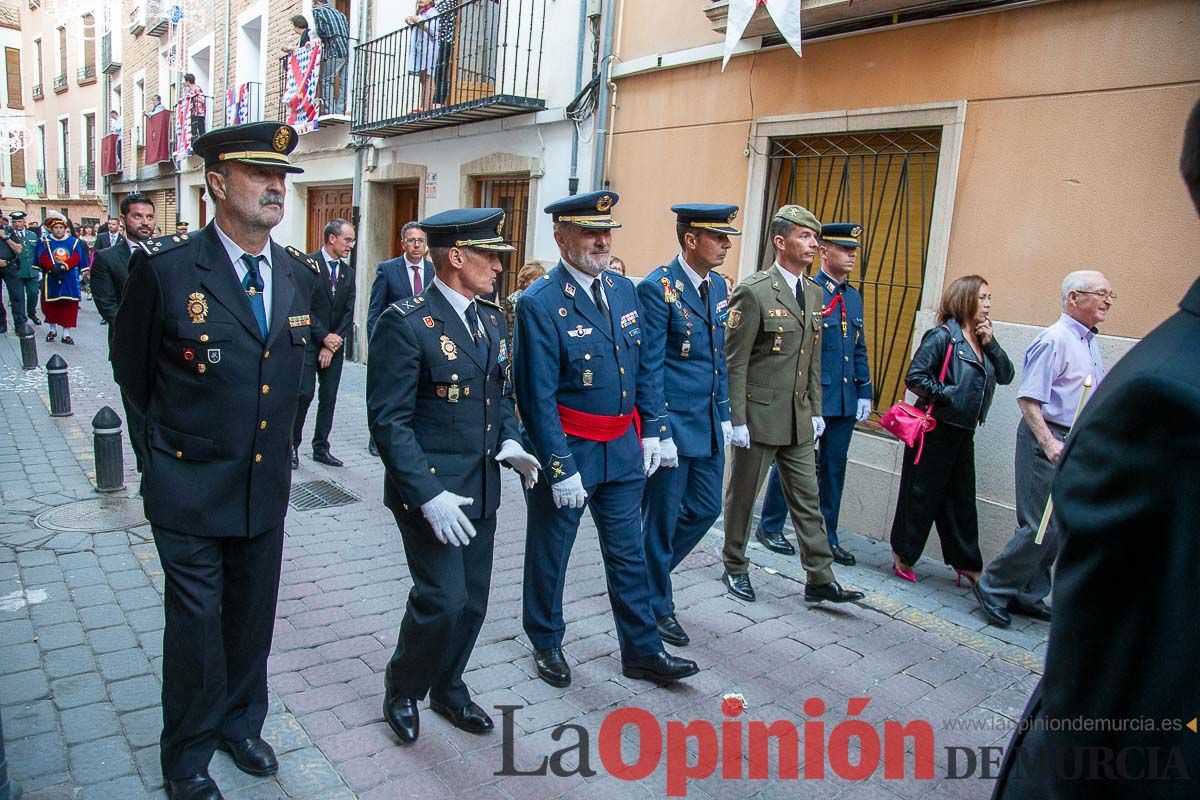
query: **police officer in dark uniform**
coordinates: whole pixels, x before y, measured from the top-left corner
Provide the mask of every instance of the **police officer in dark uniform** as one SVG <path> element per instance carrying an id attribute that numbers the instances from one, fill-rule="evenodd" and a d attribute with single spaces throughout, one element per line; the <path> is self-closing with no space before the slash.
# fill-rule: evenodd
<path id="1" fill-rule="evenodd" d="M 855 556 L 840 546 L 837 532 L 850 442 L 855 424 L 866 420 L 871 413 L 873 392 L 866 350 L 863 297 L 847 280 L 855 267 L 862 227 L 855 223 L 831 223 L 822 226 L 819 243 L 821 269 L 813 279 L 823 292 L 821 381 L 822 385 L 822 414 L 826 427 L 819 441 L 817 463 L 820 506 L 835 563 L 846 565 L 856 564 Z M 778 552 L 780 540 L 791 549 L 782 532 L 787 510 L 778 474 L 778 466 L 773 466 L 768 480 L 757 537 L 765 546 Z"/>
<path id="2" fill-rule="evenodd" d="M 572 677 L 561 648 L 565 626 L 561 608 L 567 563 L 585 505 L 590 507 L 598 530 L 625 676 L 668 683 L 697 673 L 696 663 L 664 653 L 651 604 L 639 509 L 647 476 L 654 473 L 661 457 L 660 428 L 661 387 L 639 361 L 644 338 L 635 291 L 630 280 L 609 270 L 611 229 L 620 227 L 609 214 L 619 198 L 615 192 L 601 191 L 558 200 L 545 208 L 554 218 L 554 234 L 562 257 L 557 266 L 525 290 L 516 307 L 515 375 L 518 404 L 534 453 L 545 466 L 545 477 L 527 493 L 528 514 L 524 577 L 523 625 L 534 648 L 538 676 L 555 687 L 568 686 Z"/>
<path id="3" fill-rule="evenodd" d="M 419 736 L 418 701 L 430 694 L 430 708 L 464 731 L 483 734 L 494 726 L 486 712 L 473 701 L 461 677 L 486 614 L 500 486 L 500 462 L 519 470 L 529 486 L 536 480 L 540 464 L 522 448 L 512 400 L 506 319 L 499 306 L 480 297 L 491 292 L 503 268 L 498 254 L 516 250 L 502 239 L 503 209 L 451 209 L 421 222 L 429 238 L 436 277 L 421 295 L 394 303 L 381 314 L 374 330 L 367 379 L 368 424 L 386 470 L 385 501 L 400 530 L 413 583 L 396 646 L 385 676 L 384 718 L 402 742 L 414 742 Z"/>
<path id="4" fill-rule="evenodd" d="M 215 747 L 230 753 L 238 769 L 254 775 L 272 775 L 279 767 L 271 746 L 260 737 L 267 710 L 267 659 L 271 643 L 281 563 L 284 521 L 290 489 L 289 445 L 303 359 L 308 341 L 310 292 L 303 291 L 299 276 L 317 269 L 299 251 L 273 243 L 269 232 L 284 216 L 285 174 L 301 172 L 288 158 L 299 137 L 289 125 L 265 122 L 215 130 L 195 140 L 194 151 L 205 160 L 205 181 L 216 208 L 214 221 L 199 232 L 152 240 L 148 253 L 135 249 L 123 300 L 113 325 L 112 362 L 120 387 L 145 420 L 146 461 L 141 495 L 166 577 L 161 762 L 168 796 L 176 800 L 212 800 L 222 796 L 206 770 Z"/>
<path id="5" fill-rule="evenodd" d="M 662 467 L 648 479 L 643 501 L 645 547 L 652 592 L 652 605 L 663 642 L 678 646 L 688 645 L 689 638 L 675 617 L 670 572 L 686 557 L 720 516 L 726 445 L 731 431 L 724 335 L 728 304 L 725 280 L 709 273 L 723 264 L 731 245 L 730 236 L 741 234 L 732 224 L 737 215 L 737 205 L 683 204 L 672 206 L 681 253 L 672 262 L 651 272 L 637 287 L 643 333 L 642 360 L 648 373 L 663 382 L 663 405 L 658 430 L 663 446 Z"/>

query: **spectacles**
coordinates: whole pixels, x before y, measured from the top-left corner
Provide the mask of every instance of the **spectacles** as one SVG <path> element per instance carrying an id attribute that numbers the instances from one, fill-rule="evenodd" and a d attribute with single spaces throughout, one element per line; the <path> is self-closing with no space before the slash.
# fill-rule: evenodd
<path id="1" fill-rule="evenodd" d="M 409 238 L 403 240 L 405 244 L 425 244 L 426 240 L 422 238 Z"/>
<path id="2" fill-rule="evenodd" d="M 1117 300 L 1117 295 L 1111 291 L 1094 291 L 1076 290 L 1076 294 L 1083 294 L 1099 296 L 1109 301 L 1113 301 Z"/>

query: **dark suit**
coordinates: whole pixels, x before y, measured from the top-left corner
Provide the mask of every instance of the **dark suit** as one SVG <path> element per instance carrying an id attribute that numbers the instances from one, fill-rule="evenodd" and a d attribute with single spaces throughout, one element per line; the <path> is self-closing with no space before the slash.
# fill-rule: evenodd
<path id="1" fill-rule="evenodd" d="M 219 735 L 234 741 L 259 736 L 267 709 L 266 663 L 271 641 L 291 473 L 288 447 L 303 359 L 309 337 L 309 295 L 300 288 L 296 276 L 311 268 L 299 252 L 271 244 L 271 310 L 265 342 L 229 257 L 211 225 L 184 241 L 154 240 L 151 255 L 135 251 L 124 298 L 114 323 L 112 355 L 114 372 L 131 405 L 144 415 L 147 458 L 141 494 L 166 576 L 161 759 L 164 777 L 175 780 L 206 769 Z"/>
<path id="2" fill-rule="evenodd" d="M 315 393 L 319 402 L 312 444 L 314 453 L 328 453 L 330 448 L 328 437 L 331 431 L 338 390 L 346 353 L 352 346 L 352 338 L 355 286 L 355 270 L 343 262 L 338 268 L 336 286 L 332 283 L 326 255 L 322 249 L 307 255 L 319 265 L 320 271 L 312 285 L 312 336 L 308 346 L 292 440 L 293 446 L 299 446 L 308 409 Z M 317 368 L 317 355 L 325 338 L 330 332 L 343 337 L 344 343 L 333 355 L 329 366 L 323 369 Z"/>
<path id="3" fill-rule="evenodd" d="M 123 233 L 111 234 L 106 230 L 98 233 L 93 249 L 97 251 L 113 246 L 115 238 L 119 244 L 127 239 Z"/>
<path id="4" fill-rule="evenodd" d="M 390 304 L 413 296 L 412 285 L 405 256 L 384 261 L 377 265 L 375 279 L 372 284 L 367 319 L 368 341 L 373 332 L 379 317 Z M 422 290 L 427 289 L 434 277 L 433 263 L 426 258 L 422 275 Z"/>
<path id="5" fill-rule="evenodd" d="M 1063 541 L 1055 575 L 1053 616 L 1044 675 L 1026 709 L 1024 719 L 1034 726 L 1049 719 L 1089 718 L 1121 725 L 1126 719 L 1189 720 L 1196 716 L 1198 641 L 1195 631 L 1195 594 L 1200 582 L 1200 543 L 1196 521 L 1200 516 L 1200 432 L 1195 423 L 1200 414 L 1200 283 L 1198 279 L 1179 305 L 1182 309 L 1145 337 L 1109 373 L 1078 419 L 1060 460 L 1052 494 Z M 1009 800 L 1020 798 L 1194 798 L 1200 769 L 1200 736 L 1186 729 L 1149 731 L 1128 727 L 1124 730 L 1017 732 L 1009 748 L 994 797 Z M 1038 761 L 1065 757 L 1070 765 L 1084 747 L 1111 749 L 1110 761 L 1145 773 L 1144 777 L 1099 774 L 1099 780 L 1055 780 L 1051 786 Z M 1154 780 L 1148 761 L 1153 757 L 1169 779 Z M 1079 755 L 1087 775 L 1088 754 Z M 1188 771 L 1181 780 L 1178 764 Z"/>
<path id="6" fill-rule="evenodd" d="M 477 300 L 479 317 L 488 335 L 488 357 L 481 363 L 469 331 L 439 288 L 433 285 L 423 295 L 390 306 L 379 318 L 376 336 L 378 345 L 366 371 L 369 426 L 386 470 L 384 503 L 393 513 L 402 537 L 413 582 L 394 654 L 387 669 L 390 691 L 419 700 L 429 692 L 434 700 L 456 709 L 472 701 L 461 677 L 486 613 L 491 572 L 496 513 L 500 500 L 500 468 L 494 457 L 505 439 L 520 441 L 508 382 L 507 325 L 502 311 L 496 305 Z M 420 507 L 445 490 L 474 500 L 462 510 L 474 523 L 477 535 L 462 548 L 438 542 Z"/>

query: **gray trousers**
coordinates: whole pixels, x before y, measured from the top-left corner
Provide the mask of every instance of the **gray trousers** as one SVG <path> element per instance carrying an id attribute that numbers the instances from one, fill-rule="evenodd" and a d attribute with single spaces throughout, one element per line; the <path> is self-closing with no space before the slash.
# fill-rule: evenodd
<path id="1" fill-rule="evenodd" d="M 1051 489 L 1056 467 L 1047 457 L 1023 418 L 1016 429 L 1015 480 L 1017 528 L 1001 555 L 990 563 L 979 580 L 979 587 L 989 600 L 1002 608 L 1013 602 L 1027 606 L 1036 605 L 1047 597 L 1051 589 L 1051 570 L 1060 550 L 1060 532 L 1057 518 L 1052 514 L 1042 545 L 1034 542 Z M 1050 429 L 1055 438 L 1065 442 L 1067 430 L 1051 423 Z"/>

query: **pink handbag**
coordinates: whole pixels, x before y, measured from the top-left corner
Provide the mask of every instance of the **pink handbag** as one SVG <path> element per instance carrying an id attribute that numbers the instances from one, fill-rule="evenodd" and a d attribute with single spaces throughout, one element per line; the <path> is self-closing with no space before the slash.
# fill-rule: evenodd
<path id="1" fill-rule="evenodd" d="M 921 409 L 904 402 L 898 402 L 886 411 L 881 420 L 882 427 L 902 441 L 908 447 L 917 447 L 917 451 L 913 464 L 919 463 L 922 454 L 925 434 L 936 427 L 936 421 L 931 415 L 928 408 Z M 954 346 L 952 340 L 948 346 L 939 377 L 939 383 L 944 383 Z"/>

